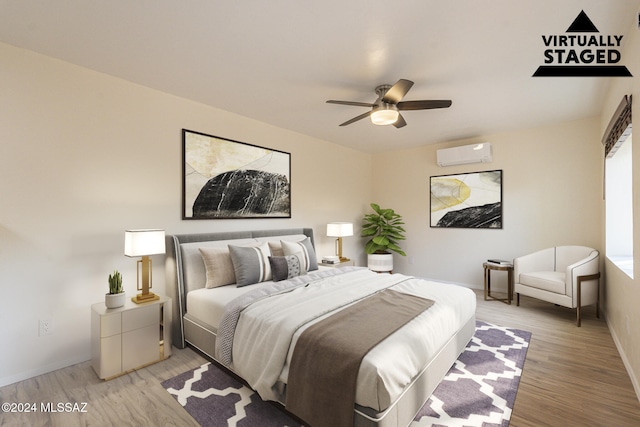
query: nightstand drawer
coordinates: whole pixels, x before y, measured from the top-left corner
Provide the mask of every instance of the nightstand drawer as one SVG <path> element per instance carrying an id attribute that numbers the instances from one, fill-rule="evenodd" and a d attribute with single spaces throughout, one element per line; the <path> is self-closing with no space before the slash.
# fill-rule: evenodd
<path id="1" fill-rule="evenodd" d="M 122 311 L 122 333 L 145 327 L 154 325 L 158 327 L 160 320 L 160 306 L 156 304 L 152 304 L 152 305 L 140 307 L 134 310 Z"/>
<path id="2" fill-rule="evenodd" d="M 100 336 L 103 338 L 121 334 L 121 313 L 114 313 L 114 314 L 102 316 L 100 318 Z"/>
<path id="3" fill-rule="evenodd" d="M 127 332 L 122 334 L 122 371 L 128 371 L 159 360 L 160 358 L 159 333 L 159 329 L 157 324 Z"/>

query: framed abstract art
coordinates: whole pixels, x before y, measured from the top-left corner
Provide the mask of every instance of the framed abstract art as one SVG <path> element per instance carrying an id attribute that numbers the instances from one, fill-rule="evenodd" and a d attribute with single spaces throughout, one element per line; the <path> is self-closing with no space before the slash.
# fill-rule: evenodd
<path id="1" fill-rule="evenodd" d="M 502 229 L 503 218 L 502 211 L 502 170 L 489 171 L 437 176 L 430 177 L 430 226 L 437 228 L 463 228 Z"/>
<path id="2" fill-rule="evenodd" d="M 183 141 L 182 219 L 263 218 L 291 218 L 291 154 L 285 152 L 183 129 L 182 131 Z"/>

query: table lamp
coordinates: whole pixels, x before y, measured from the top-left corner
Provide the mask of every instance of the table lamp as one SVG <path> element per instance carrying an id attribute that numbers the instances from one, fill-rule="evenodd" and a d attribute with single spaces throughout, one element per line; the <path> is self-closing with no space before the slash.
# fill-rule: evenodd
<path id="1" fill-rule="evenodd" d="M 334 222 L 327 224 L 327 233 L 326 233 L 328 237 L 337 237 L 336 242 L 336 253 L 340 260 L 340 262 L 345 262 L 350 260 L 342 255 L 342 237 L 351 236 L 353 235 L 353 224 L 345 222 Z"/>
<path id="2" fill-rule="evenodd" d="M 132 301 L 138 304 L 151 301 L 158 300 L 159 296 L 151 292 L 152 284 L 152 263 L 150 255 L 165 254 L 165 235 L 164 230 L 156 229 L 139 229 L 137 230 L 125 230 L 125 245 L 124 252 L 125 256 L 134 257 L 142 257 L 137 262 L 137 290 L 142 291 L 134 297 L 132 297 Z"/>

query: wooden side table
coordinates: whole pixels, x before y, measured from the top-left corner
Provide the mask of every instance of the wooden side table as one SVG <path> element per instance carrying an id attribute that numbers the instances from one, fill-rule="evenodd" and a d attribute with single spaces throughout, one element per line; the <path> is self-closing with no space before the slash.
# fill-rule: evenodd
<path id="1" fill-rule="evenodd" d="M 513 274 L 514 268 L 512 264 L 499 264 L 487 262 L 483 263 L 484 273 L 484 299 L 485 301 L 489 299 L 498 300 L 510 305 L 513 298 Z M 507 271 L 508 275 L 507 292 L 507 298 L 496 298 L 491 295 L 491 278 L 490 276 L 491 270 L 502 271 Z"/>

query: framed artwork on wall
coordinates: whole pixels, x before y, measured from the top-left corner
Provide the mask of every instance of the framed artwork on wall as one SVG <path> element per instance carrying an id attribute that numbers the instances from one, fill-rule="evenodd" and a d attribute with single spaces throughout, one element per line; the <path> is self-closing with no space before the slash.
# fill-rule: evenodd
<path id="1" fill-rule="evenodd" d="M 183 129 L 182 133 L 183 139 L 182 219 L 291 218 L 291 154 L 284 152 L 228 139 Z"/>
<path id="2" fill-rule="evenodd" d="M 436 228 L 461 228 L 502 229 L 502 170 L 492 170 L 494 171 L 475 172 L 451 175 L 434 176 L 430 177 L 430 226 Z"/>

